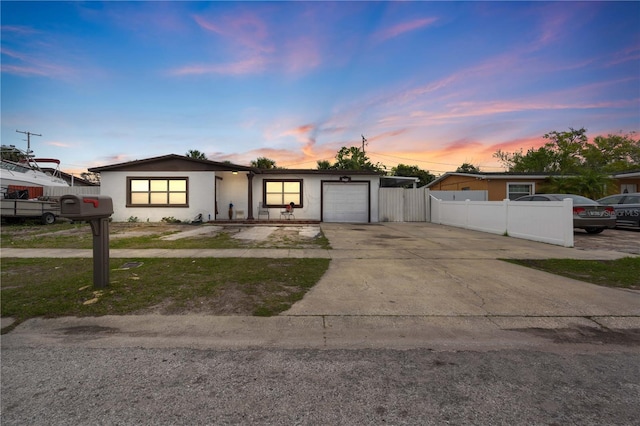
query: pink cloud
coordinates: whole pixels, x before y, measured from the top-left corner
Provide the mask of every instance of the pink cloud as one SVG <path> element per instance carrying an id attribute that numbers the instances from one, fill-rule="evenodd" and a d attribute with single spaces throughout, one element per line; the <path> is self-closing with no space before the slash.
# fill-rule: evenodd
<path id="1" fill-rule="evenodd" d="M 265 69 L 266 63 L 265 59 L 260 57 L 256 57 L 224 64 L 191 65 L 176 69 L 170 72 L 171 75 L 183 76 L 188 75 L 223 74 L 221 75 L 242 75 L 260 73 Z"/>
<path id="2" fill-rule="evenodd" d="M 61 77 L 69 78 L 77 73 L 74 69 L 38 59 L 34 56 L 31 56 L 5 48 L 0 48 L 1 54 L 13 59 L 17 63 L 11 64 L 7 64 L 7 60 L 3 60 L 1 70 L 4 72 L 19 75 L 35 75 L 60 78 Z"/>
<path id="3" fill-rule="evenodd" d="M 69 148 L 73 146 L 73 145 L 63 142 L 53 141 L 51 141 L 46 144 L 48 145 L 63 148 Z"/>
<path id="4" fill-rule="evenodd" d="M 0 30 L 4 33 L 12 33 L 22 35 L 31 35 L 40 32 L 32 28 L 23 26 L 19 26 L 3 25 L 5 26 L 0 26 Z"/>
<path id="5" fill-rule="evenodd" d="M 612 58 L 604 65 L 608 67 L 618 65 L 625 62 L 632 61 L 636 61 L 640 59 L 640 46 L 632 46 L 628 48 L 621 51 L 615 52 L 612 54 Z"/>
<path id="6" fill-rule="evenodd" d="M 437 18 L 424 18 L 418 19 L 401 23 L 395 25 L 380 31 L 374 34 L 374 39 L 380 42 L 383 41 L 400 36 L 401 35 L 430 25 L 437 21 Z"/>
<path id="7" fill-rule="evenodd" d="M 246 14 L 237 16 L 228 16 L 218 22 L 214 22 L 201 16 L 194 16 L 194 19 L 198 25 L 204 29 L 215 33 L 231 40 L 234 44 L 238 44 L 254 51 L 266 53 L 273 52 L 274 48 L 269 41 L 269 32 L 267 24 L 256 16 L 252 14 Z"/>
<path id="8" fill-rule="evenodd" d="M 496 151 L 500 150 L 504 152 L 513 152 L 518 151 L 521 149 L 526 152 L 528 149 L 532 148 L 536 149 L 544 145 L 547 141 L 540 136 L 537 137 L 521 138 L 497 143 L 484 146 L 484 148 L 480 151 L 485 155 L 493 155 Z"/>
<path id="9" fill-rule="evenodd" d="M 321 56 L 316 42 L 317 41 L 309 37 L 301 37 L 287 43 L 284 60 L 286 71 L 293 73 L 297 73 L 316 68 L 321 64 Z"/>

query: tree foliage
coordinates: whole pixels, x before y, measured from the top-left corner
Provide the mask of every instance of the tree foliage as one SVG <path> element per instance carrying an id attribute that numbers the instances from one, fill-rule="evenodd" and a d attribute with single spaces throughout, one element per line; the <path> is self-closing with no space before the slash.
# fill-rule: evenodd
<path id="1" fill-rule="evenodd" d="M 480 168 L 470 163 L 465 162 L 460 166 L 456 169 L 456 172 L 461 173 L 478 173 L 480 172 Z"/>
<path id="2" fill-rule="evenodd" d="M 589 143 L 585 128 L 576 130 L 570 127 L 569 131 L 561 132 L 553 131 L 542 136 L 549 141 L 539 148 L 531 148 L 525 153 L 521 150 L 513 152 L 506 152 L 499 150 L 493 154 L 510 172 L 523 172 L 534 173 L 538 172 L 567 174 L 580 173 L 589 170 L 605 173 L 618 172 L 640 168 L 640 141 L 634 138 L 636 133 L 602 136 L 597 136 Z"/>
<path id="3" fill-rule="evenodd" d="M 332 164 L 327 160 L 318 160 L 317 163 L 317 169 L 322 170 L 327 170 L 332 168 Z"/>
<path id="4" fill-rule="evenodd" d="M 82 172 L 80 176 L 81 176 L 81 178 L 87 181 L 98 184 L 100 183 L 100 175 L 99 173 L 91 172 Z"/>
<path id="5" fill-rule="evenodd" d="M 276 165 L 276 161 L 265 157 L 259 157 L 255 160 L 251 161 L 251 166 L 254 167 L 262 169 L 279 169 Z"/>
<path id="6" fill-rule="evenodd" d="M 412 166 L 401 164 L 399 164 L 391 169 L 391 175 L 394 176 L 411 177 L 415 177 L 419 178 L 418 186 L 421 187 L 426 185 L 435 179 L 435 175 L 431 174 L 429 171 L 420 169 L 419 167 L 414 165 Z"/>
<path id="7" fill-rule="evenodd" d="M 593 199 L 598 199 L 610 194 L 615 187 L 615 181 L 606 175 L 593 170 L 586 170 L 579 174 L 568 176 L 552 176 L 546 179 L 545 183 L 540 185 L 540 192 L 545 193 L 578 194 Z"/>
<path id="8" fill-rule="evenodd" d="M 198 150 L 189 150 L 185 155 L 186 157 L 203 160 L 207 160 L 207 159 L 206 155 Z"/>
<path id="9" fill-rule="evenodd" d="M 20 150 L 14 146 L 1 145 L 1 159 L 16 162 L 20 162 L 26 159 L 26 155 Z"/>
<path id="10" fill-rule="evenodd" d="M 553 131 L 542 136 L 549 141 L 537 149 L 531 148 L 524 154 L 522 150 L 514 152 L 504 152 L 499 150 L 493 155 L 511 172 L 542 173 L 552 173 L 558 175 L 548 179 L 541 190 L 545 192 L 572 193 L 578 194 L 591 198 L 599 198 L 616 189 L 608 174 L 640 168 L 640 142 L 633 133 L 603 136 L 596 136 L 590 143 L 584 128 L 576 130 L 571 128 L 564 132 Z"/>
<path id="11" fill-rule="evenodd" d="M 379 163 L 373 164 L 366 155 L 364 151 L 357 147 L 342 147 L 335 156 L 336 162 L 333 164 L 326 160 L 317 161 L 318 169 L 349 170 L 361 170 L 381 172 L 385 170 L 385 166 Z"/>

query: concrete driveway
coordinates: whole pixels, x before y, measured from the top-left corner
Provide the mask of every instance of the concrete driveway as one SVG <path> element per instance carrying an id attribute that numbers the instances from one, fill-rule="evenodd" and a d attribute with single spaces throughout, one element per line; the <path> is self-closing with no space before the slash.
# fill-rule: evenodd
<path id="1" fill-rule="evenodd" d="M 283 315 L 476 317 L 493 317 L 497 319 L 515 317 L 566 317 L 623 316 L 638 317 L 640 313 L 640 292 L 602 287 L 511 264 L 497 259 L 504 258 L 562 258 L 607 259 L 622 257 L 629 254 L 608 250 L 581 250 L 426 223 L 385 223 L 364 225 L 323 224 L 322 229 L 332 245 L 330 268 L 323 278 L 304 298 Z"/>

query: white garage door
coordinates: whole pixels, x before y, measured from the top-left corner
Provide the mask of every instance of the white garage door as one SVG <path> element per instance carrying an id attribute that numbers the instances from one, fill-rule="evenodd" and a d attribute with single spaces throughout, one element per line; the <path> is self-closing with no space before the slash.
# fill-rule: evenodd
<path id="1" fill-rule="evenodd" d="M 365 223 L 369 222 L 369 186 L 368 182 L 355 182 L 343 183 L 323 182 L 322 187 L 323 194 L 322 205 L 322 221 L 327 222 Z"/>

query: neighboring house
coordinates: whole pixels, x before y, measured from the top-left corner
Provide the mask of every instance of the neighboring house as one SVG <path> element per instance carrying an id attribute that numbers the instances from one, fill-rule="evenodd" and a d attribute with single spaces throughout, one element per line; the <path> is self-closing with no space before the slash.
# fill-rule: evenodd
<path id="1" fill-rule="evenodd" d="M 540 173 L 533 174 L 529 173 L 513 173 L 509 172 L 499 173 L 482 172 L 474 173 L 447 172 L 427 185 L 430 190 L 456 191 L 465 190 L 482 190 L 488 193 L 487 201 L 500 201 L 504 199 L 513 200 L 522 196 L 536 194 L 538 186 L 542 184 L 552 175 Z M 611 176 L 617 183 L 619 191 L 636 192 L 640 184 L 640 171 L 634 172 L 618 173 Z"/>
<path id="2" fill-rule="evenodd" d="M 630 172 L 624 172 L 613 174 L 612 176 L 618 183 L 618 188 L 620 193 L 625 193 L 639 192 L 640 184 L 640 171 L 632 171 Z"/>
<path id="3" fill-rule="evenodd" d="M 58 171 L 60 177 L 64 180 L 71 186 L 99 186 L 99 183 L 89 181 L 83 178 L 67 173 L 63 171 Z M 52 173 L 56 169 L 48 168 L 42 168 L 43 171 Z"/>
<path id="4" fill-rule="evenodd" d="M 549 176 L 548 174 L 506 173 L 470 173 L 448 172 L 428 184 L 427 187 L 431 190 L 451 191 L 478 190 L 487 191 L 487 201 L 500 201 L 507 198 L 512 200 L 522 196 L 529 195 L 536 193 L 536 187 L 544 182 Z"/>
<path id="5" fill-rule="evenodd" d="M 233 204 L 232 219 L 258 219 L 258 210 L 260 204 L 269 211 L 269 219 L 277 219 L 289 203 L 294 202 L 294 217 L 299 220 L 315 220 L 327 222 L 378 222 L 378 190 L 380 186 L 380 175 L 374 172 L 329 170 L 260 169 L 228 163 L 198 159 L 173 154 L 163 156 L 92 168 L 91 172 L 100 173 L 101 183 L 100 194 L 111 196 L 114 207 L 113 221 L 126 221 L 133 217 L 138 220 L 156 222 L 169 217 L 188 222 L 201 214 L 203 221 L 230 220 L 229 205 Z"/>

